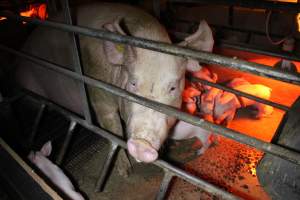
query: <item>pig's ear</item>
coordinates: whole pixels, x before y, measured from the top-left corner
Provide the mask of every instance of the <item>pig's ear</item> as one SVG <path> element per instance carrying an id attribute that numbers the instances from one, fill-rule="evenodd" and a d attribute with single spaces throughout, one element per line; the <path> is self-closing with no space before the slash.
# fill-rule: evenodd
<path id="1" fill-rule="evenodd" d="M 51 141 L 48 141 L 48 142 L 44 144 L 40 151 L 42 154 L 43 155 L 46 157 L 50 155 L 52 150 L 52 146 Z"/>
<path id="2" fill-rule="evenodd" d="M 188 47 L 192 49 L 203 51 L 212 52 L 214 41 L 212 32 L 210 28 L 205 20 L 202 20 L 196 32 L 189 36 L 182 42 L 178 45 Z M 188 59 L 187 64 L 187 70 L 190 71 L 199 71 L 201 68 L 201 66 L 197 60 L 192 59 Z"/>
<path id="3" fill-rule="evenodd" d="M 135 53 L 134 48 L 128 45 L 116 43 L 106 40 L 103 43 L 104 52 L 108 60 L 111 64 L 117 65 L 121 65 L 132 62 L 135 57 Z M 121 26 L 121 18 L 117 18 L 114 22 L 104 24 L 103 27 L 105 30 L 123 35 L 127 35 L 123 30 Z"/>
<path id="4" fill-rule="evenodd" d="M 186 63 L 186 67 L 187 71 L 193 72 L 197 72 L 197 71 L 201 70 L 202 67 L 197 60 L 191 59 L 187 59 Z"/>

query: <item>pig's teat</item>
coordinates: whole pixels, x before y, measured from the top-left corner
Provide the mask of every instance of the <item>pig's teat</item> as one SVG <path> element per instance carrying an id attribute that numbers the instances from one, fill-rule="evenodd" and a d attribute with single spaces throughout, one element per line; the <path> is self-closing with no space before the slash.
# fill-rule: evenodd
<path id="1" fill-rule="evenodd" d="M 153 162 L 158 158 L 158 154 L 157 150 L 152 147 L 150 143 L 142 139 L 129 139 L 127 143 L 128 150 L 131 156 L 132 156 L 138 161 L 144 162 L 148 163 Z"/>

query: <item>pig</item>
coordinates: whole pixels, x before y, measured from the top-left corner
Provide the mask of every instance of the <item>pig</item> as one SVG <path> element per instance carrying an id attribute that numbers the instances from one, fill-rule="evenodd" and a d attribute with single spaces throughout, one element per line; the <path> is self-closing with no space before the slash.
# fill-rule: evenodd
<path id="1" fill-rule="evenodd" d="M 221 124 L 227 127 L 229 126 L 230 122 L 234 119 L 237 109 L 241 108 L 241 106 L 240 102 L 237 97 L 237 96 L 231 93 L 226 91 L 221 91 L 223 92 L 219 92 L 217 96 L 216 95 L 214 110 L 214 122 L 217 124 Z"/>
<path id="2" fill-rule="evenodd" d="M 270 99 L 272 89 L 268 87 L 261 84 L 252 84 L 242 78 L 235 78 L 227 84 L 227 86 L 240 91 L 259 97 L 265 99 Z M 263 104 L 247 98 L 243 97 L 239 97 L 242 107 L 251 107 L 255 109 L 254 116 L 259 119 L 263 117 L 267 117 L 273 113 L 273 107 L 268 105 Z"/>
<path id="3" fill-rule="evenodd" d="M 218 79 L 218 75 L 215 73 L 211 72 L 208 68 L 204 67 L 203 66 L 200 70 L 192 73 L 192 76 L 201 79 L 203 79 L 210 82 L 215 83 L 216 83 Z M 211 86 L 205 85 L 206 84 L 196 83 L 194 82 L 195 87 L 201 90 L 202 91 L 211 89 Z"/>
<path id="4" fill-rule="evenodd" d="M 241 105 L 238 99 L 234 94 L 215 88 L 211 87 L 211 88 L 201 95 L 200 114 L 205 120 L 218 124 L 222 124 L 223 125 L 228 126 L 233 119 L 235 115 L 237 109 L 241 107 Z"/>
<path id="5" fill-rule="evenodd" d="M 137 95 L 175 107 L 180 109 L 182 99 L 181 94 L 184 87 L 185 71 L 199 71 L 201 67 L 198 62 L 192 59 L 184 58 L 122 44 L 79 35 L 79 44 L 84 74 L 93 78 L 112 84 Z M 88 87 L 88 94 L 91 105 L 96 116 L 97 123 L 103 128 L 123 138 L 128 138 L 127 146 L 129 154 L 137 160 L 148 163 L 155 161 L 158 157 L 158 150 L 168 135 L 169 130 L 175 123 L 175 118 L 142 106 L 93 87 Z M 104 30 L 123 35 L 128 35 L 168 43 L 172 43 L 164 27 L 153 17 L 141 10 L 127 5 L 106 3 L 95 3 L 75 8 L 74 13 L 77 25 L 91 28 Z M 77 82 L 72 79 L 46 69 L 39 68 L 37 64 L 22 60 L 19 65 L 16 76 L 20 85 L 37 93 L 72 111 L 82 115 L 83 108 Z M 67 33 L 44 27 L 39 27 L 31 35 L 25 44 L 23 50 L 29 53 L 51 61 L 63 66 L 73 66 L 71 39 Z M 203 19 L 200 23 L 197 31 L 178 44 L 191 49 L 206 51 L 212 49 L 213 41 L 212 33 L 207 23 Z M 127 176 L 130 163 L 123 149 L 118 154 L 117 167 L 120 175 Z M 62 21 L 64 15 L 61 13 L 51 19 L 55 21 Z M 123 132 L 122 121 L 124 121 L 125 127 Z"/>
<path id="6" fill-rule="evenodd" d="M 183 110 L 189 112 L 187 113 L 193 114 L 197 111 L 196 100 L 197 97 L 201 95 L 201 92 L 195 88 L 191 86 L 189 86 L 185 88 L 182 94 L 182 100 L 184 104 L 183 105 Z"/>
<path id="7" fill-rule="evenodd" d="M 207 130 L 200 128 L 202 127 L 195 126 L 186 122 L 182 121 L 178 121 L 178 122 L 171 133 L 171 139 L 176 140 L 189 139 L 195 137 L 199 139 L 201 141 L 202 145 L 201 149 L 197 150 L 197 155 L 202 155 L 211 145 L 214 141 L 214 137 L 215 138 L 213 133 Z"/>
<path id="8" fill-rule="evenodd" d="M 40 151 L 36 151 L 36 152 L 31 151 L 28 156 L 28 159 L 46 175 L 56 186 L 70 198 L 73 200 L 84 200 L 83 196 L 79 193 L 75 191 L 75 189 L 73 185 L 69 179 L 59 167 L 50 161 L 47 157 L 51 154 L 52 148 L 52 146 L 51 141 L 47 141 L 42 147 Z"/>

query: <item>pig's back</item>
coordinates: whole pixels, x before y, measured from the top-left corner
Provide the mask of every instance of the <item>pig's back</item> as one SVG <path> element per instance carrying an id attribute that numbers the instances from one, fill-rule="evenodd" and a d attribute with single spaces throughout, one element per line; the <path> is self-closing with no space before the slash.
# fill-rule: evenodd
<path id="1" fill-rule="evenodd" d="M 153 17 L 140 9 L 125 5 L 120 4 L 100 3 L 97 3 L 75 8 L 75 12 L 77 16 L 76 23 L 80 26 L 98 29 L 101 29 L 103 24 L 107 23 L 111 23 L 118 18 L 123 18 L 130 35 L 140 37 L 166 42 L 170 42 L 166 31 Z M 19 60 L 16 75 L 17 81 L 24 87 L 41 95 L 70 110 L 79 114 L 83 114 L 81 98 L 79 92 L 78 83 L 72 79 L 41 67 L 26 60 Z M 74 71 L 71 40 L 68 33 L 51 28 L 40 26 L 34 30 L 26 42 L 22 50 L 33 55 L 60 65 L 65 66 Z M 104 67 L 110 67 L 105 61 L 103 57 L 102 41 L 97 39 L 80 35 L 80 44 L 84 71 L 90 76 L 107 82 L 111 82 L 110 77 L 111 70 L 104 70 Z M 100 51 L 92 52 L 92 56 L 99 60 L 96 71 L 89 70 L 95 63 L 89 63 L 85 53 L 86 49 L 96 49 Z M 63 22 L 63 14 L 59 13 L 49 20 Z M 106 75 L 98 71 L 107 71 Z"/>

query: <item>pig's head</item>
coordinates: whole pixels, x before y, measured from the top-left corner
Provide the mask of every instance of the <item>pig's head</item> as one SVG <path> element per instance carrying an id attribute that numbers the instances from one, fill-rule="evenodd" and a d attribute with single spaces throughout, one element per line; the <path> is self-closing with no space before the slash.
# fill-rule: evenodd
<path id="1" fill-rule="evenodd" d="M 42 169 L 50 165 L 47 163 L 51 162 L 47 157 L 51 154 L 52 148 L 52 146 L 51 141 L 48 141 L 48 142 L 44 144 L 40 151 L 36 151 L 36 152 L 31 151 L 28 156 L 28 159 L 39 168 Z"/>
<path id="2" fill-rule="evenodd" d="M 130 92 L 149 99 L 178 108 L 180 108 L 182 100 L 181 95 L 184 88 L 185 76 L 185 70 L 196 71 L 202 68 L 197 61 L 190 59 L 183 58 L 153 51 L 105 41 L 103 47 L 108 61 L 115 66 L 114 73 L 119 74 L 115 83 Z M 156 160 L 158 156 L 158 151 L 168 135 L 169 130 L 174 124 L 176 120 L 175 118 L 132 102 L 120 98 L 119 103 L 120 111 L 122 118 L 126 124 L 126 130 L 129 136 L 127 145 L 129 153 L 138 161 L 147 162 L 152 162 Z M 138 37 L 170 43 L 170 40 L 164 28 L 156 22 L 150 22 L 139 28 L 134 27 L 135 25 L 125 20 L 122 25 L 120 19 L 112 23 L 105 24 L 104 28 L 110 31 L 125 35 L 132 35 Z M 213 43 L 212 33 L 206 22 L 202 21 L 197 32 L 187 38 L 180 45 L 199 50 L 211 51 Z"/>

